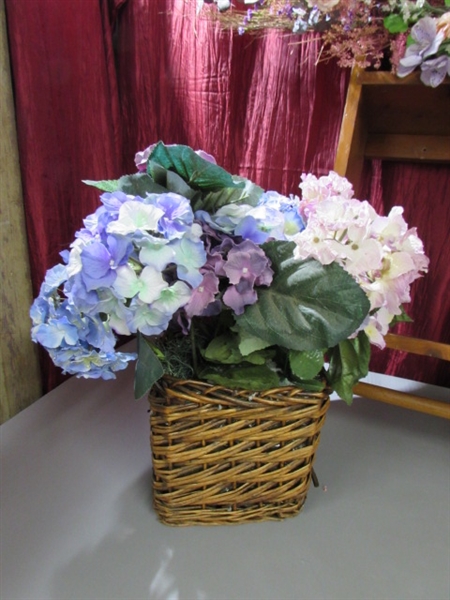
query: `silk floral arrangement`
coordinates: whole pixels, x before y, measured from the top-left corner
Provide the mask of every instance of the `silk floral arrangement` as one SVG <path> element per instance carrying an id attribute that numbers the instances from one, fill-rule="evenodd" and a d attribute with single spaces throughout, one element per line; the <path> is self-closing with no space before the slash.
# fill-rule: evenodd
<path id="1" fill-rule="evenodd" d="M 226 28 L 237 30 L 239 34 L 259 33 L 270 28 L 282 29 L 299 35 L 312 31 L 319 32 L 323 43 L 319 59 L 336 58 L 340 67 L 381 68 L 385 55 L 389 56 L 391 70 L 400 77 L 404 77 L 416 69 L 420 70 L 420 79 L 426 85 L 436 88 L 450 72 L 450 0 L 389 0 L 382 2 L 374 0 L 235 0 L 197 0 L 197 13 L 201 14 L 205 4 L 214 5 L 216 10 L 209 10 L 208 16 L 218 21 Z"/>
<path id="2" fill-rule="evenodd" d="M 301 198 L 264 190 L 250 180 L 229 174 L 209 155 L 182 145 L 165 145 L 160 141 L 136 155 L 137 172 L 112 181 L 84 181 L 102 191 L 98 210 L 86 217 L 70 248 L 61 253 L 62 263 L 48 270 L 39 294 L 31 306 L 32 340 L 45 347 L 56 366 L 77 377 L 110 379 L 136 358 L 135 398 L 143 396 L 163 374 L 187 379 L 196 378 L 232 388 L 259 390 L 294 384 L 305 390 L 318 391 L 327 386 L 350 404 L 354 384 L 368 373 L 371 343 L 383 347 L 385 334 L 393 323 L 407 318 L 402 305 L 410 301 L 410 284 L 428 270 L 428 260 L 415 228 L 408 228 L 400 207 L 394 207 L 387 216 L 379 216 L 367 201 L 355 200 L 350 182 L 333 172 L 321 177 L 305 173 L 300 182 Z M 137 336 L 137 353 L 123 352 L 116 347 L 123 336 Z"/>

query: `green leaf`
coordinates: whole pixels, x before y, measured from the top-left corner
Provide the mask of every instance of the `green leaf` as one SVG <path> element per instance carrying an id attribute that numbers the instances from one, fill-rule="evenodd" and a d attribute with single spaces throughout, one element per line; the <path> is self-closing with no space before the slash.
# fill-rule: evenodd
<path id="1" fill-rule="evenodd" d="M 445 0 L 445 6 L 449 6 L 450 8 L 450 0 Z"/>
<path id="2" fill-rule="evenodd" d="M 271 369 L 265 365 L 251 366 L 246 365 L 229 367 L 218 365 L 214 366 L 209 366 L 199 373 L 199 377 L 204 380 L 233 389 L 237 388 L 258 391 L 278 387 L 280 383 L 278 375 Z"/>
<path id="3" fill-rule="evenodd" d="M 147 167 L 148 176 L 154 179 L 164 192 L 170 191 L 178 194 L 190 199 L 194 198 L 198 193 L 189 186 L 177 173 L 168 170 L 160 165 L 156 161 L 148 160 Z"/>
<path id="4" fill-rule="evenodd" d="M 177 174 L 171 171 L 167 171 L 167 175 L 166 184 L 168 190 L 183 196 L 189 199 L 193 199 L 194 197 L 199 195 L 197 191 L 193 189 Z"/>
<path id="5" fill-rule="evenodd" d="M 402 33 L 406 32 L 408 29 L 408 25 L 399 14 L 390 14 L 383 19 L 384 26 L 391 34 Z"/>
<path id="6" fill-rule="evenodd" d="M 394 316 L 389 326 L 392 327 L 399 323 L 406 322 L 413 322 L 413 321 L 405 311 L 403 306 L 401 306 L 401 314 L 399 315 L 394 315 Z"/>
<path id="7" fill-rule="evenodd" d="M 241 183 L 235 183 L 231 175 L 225 170 L 217 165 L 205 160 L 193 151 L 190 147 L 182 145 L 172 145 L 166 146 L 162 142 L 158 142 L 151 154 L 149 159 L 157 163 L 166 169 L 173 171 L 192 187 L 206 191 L 216 191 L 227 187 L 234 188 L 240 188 L 245 186 Z"/>
<path id="8" fill-rule="evenodd" d="M 158 184 L 146 173 L 136 173 L 138 174 L 129 175 L 121 177 L 118 181 L 118 189 L 124 192 L 124 193 L 145 198 L 147 194 L 152 193 L 160 194 L 168 191 L 164 187 Z"/>
<path id="9" fill-rule="evenodd" d="M 303 379 L 300 381 L 294 381 L 291 383 L 286 383 L 286 385 L 294 385 L 300 389 L 306 392 L 318 392 L 322 391 L 325 387 L 326 382 L 322 379 Z"/>
<path id="10" fill-rule="evenodd" d="M 324 352 L 320 350 L 306 351 L 299 351 L 291 350 L 288 355 L 292 373 L 299 379 L 306 380 L 314 378 L 324 366 Z"/>
<path id="11" fill-rule="evenodd" d="M 240 329 L 237 325 L 232 329 L 237 332 L 239 337 L 239 349 L 243 357 L 253 354 L 252 353 L 266 348 L 271 345 L 266 341 L 247 332 L 247 331 Z"/>
<path id="12" fill-rule="evenodd" d="M 146 169 L 148 174 L 155 182 L 164 187 L 166 186 L 167 176 L 167 169 L 163 167 L 157 162 L 148 159 Z"/>
<path id="13" fill-rule="evenodd" d="M 118 190 L 118 180 L 103 180 L 99 181 L 87 180 L 83 180 L 81 181 L 87 185 L 92 186 L 103 191 L 108 192 L 113 192 Z"/>
<path id="14" fill-rule="evenodd" d="M 228 187 L 216 192 L 210 192 L 200 201 L 195 205 L 194 210 L 204 210 L 212 214 L 213 214 L 221 207 L 231 204 L 247 204 L 252 206 L 256 206 L 259 199 L 263 192 L 263 189 L 248 180 L 242 180 L 245 186 L 244 188 Z"/>
<path id="15" fill-rule="evenodd" d="M 246 178 L 235 175 L 234 174 L 233 179 L 236 184 L 243 183 L 242 201 L 252 206 L 256 206 L 259 200 L 264 193 L 264 189 Z"/>
<path id="16" fill-rule="evenodd" d="M 367 375 L 369 369 L 370 351 L 370 340 L 362 330 L 355 339 L 341 341 L 337 346 L 329 350 L 329 365 L 328 378 L 331 386 L 344 401 L 351 405 L 353 398 L 353 388 L 359 380 Z"/>
<path id="17" fill-rule="evenodd" d="M 235 364 L 241 362 L 243 357 L 239 349 L 237 336 L 229 332 L 214 338 L 208 345 L 203 354 L 205 360 L 226 364 Z"/>
<path id="18" fill-rule="evenodd" d="M 275 241 L 263 245 L 263 249 L 271 261 L 274 272 L 274 280 L 269 288 L 257 288 L 258 302 L 246 308 L 243 314 L 235 318 L 239 327 L 273 345 L 277 345 L 291 350 L 315 350 L 332 347 L 353 333 L 360 325 L 368 313 L 370 306 L 367 296 L 351 276 L 335 263 L 324 266 L 314 259 L 298 260 L 291 258 L 295 243 Z"/>
<path id="19" fill-rule="evenodd" d="M 134 386 L 134 391 L 135 399 L 138 399 L 147 394 L 154 384 L 164 373 L 164 369 L 160 361 L 156 355 L 149 341 L 142 335 L 138 333 L 138 358 L 136 368 Z"/>
<path id="20" fill-rule="evenodd" d="M 245 356 L 240 352 L 239 336 L 232 332 L 228 332 L 214 338 L 209 344 L 202 354 L 204 359 L 208 361 L 224 364 L 238 364 L 244 362 L 248 362 L 254 364 L 263 364 L 274 355 L 274 351 L 265 350 L 259 349 L 250 353 Z"/>
<path id="21" fill-rule="evenodd" d="M 445 54 L 450 55 L 450 40 L 442 42 L 439 48 L 438 54 Z"/>

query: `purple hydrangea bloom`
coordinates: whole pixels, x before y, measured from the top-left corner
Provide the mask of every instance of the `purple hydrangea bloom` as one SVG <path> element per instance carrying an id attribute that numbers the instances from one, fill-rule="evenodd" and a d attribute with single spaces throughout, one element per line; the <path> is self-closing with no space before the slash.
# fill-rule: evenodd
<path id="1" fill-rule="evenodd" d="M 237 285 L 234 285 L 228 287 L 223 296 L 223 300 L 224 304 L 232 309 L 237 316 L 244 312 L 245 306 L 253 304 L 257 301 L 257 294 L 251 281 L 242 279 Z"/>
<path id="2" fill-rule="evenodd" d="M 261 248 L 249 240 L 245 241 L 237 245 L 229 251 L 226 262 L 224 266 L 224 271 L 231 284 L 237 284 L 243 280 L 250 282 L 251 284 L 270 285 L 274 273 L 270 267 L 270 262 Z"/>
<path id="3" fill-rule="evenodd" d="M 257 301 L 257 294 L 254 288 L 255 285 L 270 285 L 273 277 L 273 272 L 270 266 L 270 262 L 261 248 L 248 239 L 239 244 L 235 244 L 229 251 L 223 266 L 223 272 L 231 284 L 225 291 L 223 295 L 223 303 L 228 306 L 237 314 L 242 314 L 246 305 L 252 304 Z"/>
<path id="4" fill-rule="evenodd" d="M 220 244 L 210 250 L 207 261 L 206 266 L 211 269 L 213 269 L 216 275 L 225 277 L 226 273 L 224 269 L 226 258 L 227 253 L 236 246 L 236 244 L 233 239 L 228 236 L 225 236 Z"/>
<path id="5" fill-rule="evenodd" d="M 203 276 L 202 282 L 197 288 L 193 290 L 191 297 L 185 308 L 186 313 L 189 318 L 196 316 L 204 315 L 209 305 L 215 302 L 216 295 L 219 291 L 219 278 L 211 271 L 206 271 Z"/>

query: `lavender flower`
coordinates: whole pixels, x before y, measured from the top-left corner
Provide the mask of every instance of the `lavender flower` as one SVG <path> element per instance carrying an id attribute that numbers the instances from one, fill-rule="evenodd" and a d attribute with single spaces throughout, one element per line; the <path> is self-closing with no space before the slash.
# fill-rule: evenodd
<path id="1" fill-rule="evenodd" d="M 228 287 L 223 296 L 223 300 L 224 304 L 230 307 L 238 315 L 243 313 L 245 306 L 255 303 L 257 300 L 257 296 L 254 286 L 259 285 L 268 285 L 272 282 L 273 272 L 270 266 L 270 262 L 265 255 L 261 248 L 249 240 L 246 240 L 230 249 L 223 270 L 232 285 Z"/>
<path id="2" fill-rule="evenodd" d="M 225 263 L 223 269 L 231 284 L 238 284 L 241 280 L 245 280 L 253 284 L 266 285 L 270 285 L 273 273 L 270 267 L 269 261 L 261 248 L 248 239 L 232 248 L 229 252 Z"/>
<path id="3" fill-rule="evenodd" d="M 256 303 L 258 296 L 252 284 L 249 280 L 241 279 L 238 284 L 229 287 L 225 292 L 223 296 L 223 301 L 225 305 L 231 308 L 236 315 L 242 315 L 246 306 Z"/>
<path id="4" fill-rule="evenodd" d="M 444 79 L 446 75 L 450 75 L 450 56 L 446 55 L 442 55 L 433 59 L 425 60 L 421 65 L 421 81 L 426 85 L 433 87 L 437 87 Z"/>
<path id="5" fill-rule="evenodd" d="M 219 291 L 219 278 L 211 271 L 206 271 L 199 286 L 194 290 L 185 308 L 186 313 L 189 318 L 196 316 L 204 315 L 210 305 L 215 302 L 216 296 Z"/>
<path id="6" fill-rule="evenodd" d="M 427 16 L 419 20 L 411 29 L 411 36 L 415 42 L 408 47 L 403 58 L 399 62 L 397 73 L 398 77 L 404 77 L 409 74 L 428 57 L 436 53 L 444 38 L 444 33 L 437 30 L 436 19 Z"/>

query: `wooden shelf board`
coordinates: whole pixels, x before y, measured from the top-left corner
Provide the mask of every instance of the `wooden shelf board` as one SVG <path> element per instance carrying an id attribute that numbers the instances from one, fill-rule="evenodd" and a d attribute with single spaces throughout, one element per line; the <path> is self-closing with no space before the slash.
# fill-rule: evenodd
<path id="1" fill-rule="evenodd" d="M 398 160 L 443 163 L 450 162 L 450 136 L 411 135 L 383 134 L 372 134 L 368 136 L 364 154 L 368 158 L 376 158 L 392 160 Z"/>

